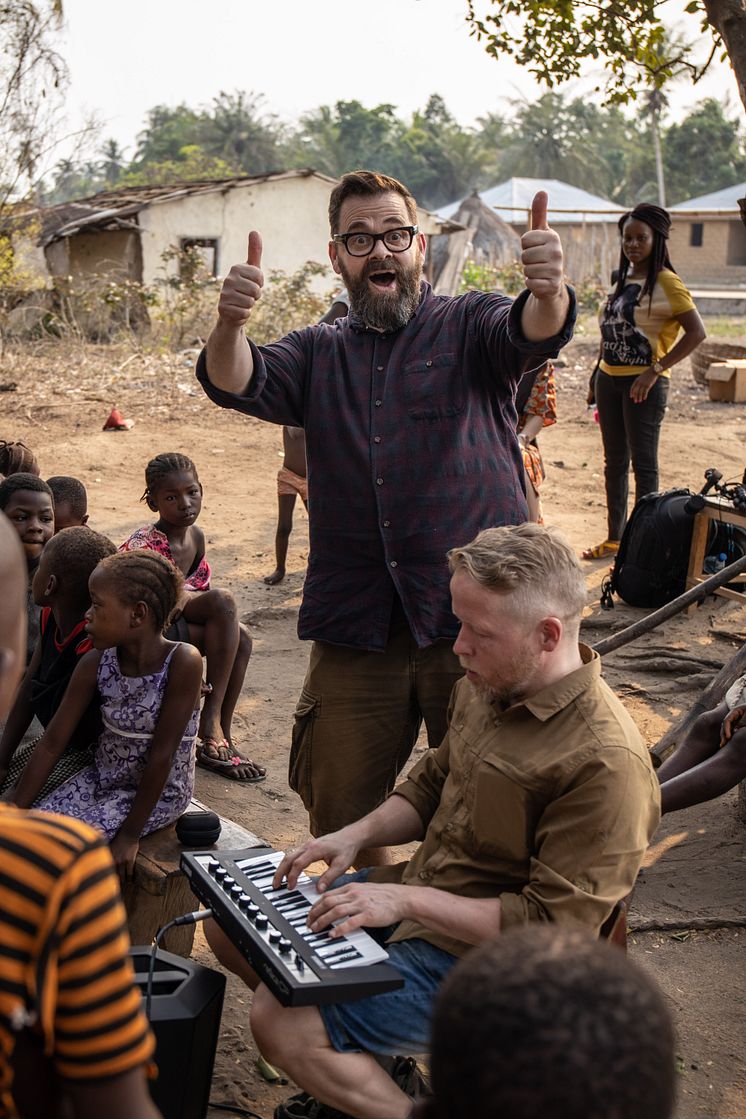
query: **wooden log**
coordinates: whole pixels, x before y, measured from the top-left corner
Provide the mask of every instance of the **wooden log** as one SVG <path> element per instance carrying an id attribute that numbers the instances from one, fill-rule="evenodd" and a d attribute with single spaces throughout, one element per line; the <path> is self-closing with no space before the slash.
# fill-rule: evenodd
<path id="1" fill-rule="evenodd" d="M 128 920 L 130 939 L 134 945 L 148 945 L 159 930 L 174 918 L 197 908 L 197 902 L 189 883 L 180 866 L 181 855 L 184 849 L 179 842 L 173 825 L 155 832 L 141 839 L 133 879 L 124 885 L 122 893 Z M 221 816 L 221 833 L 214 850 L 235 850 L 259 845 L 263 842 L 247 828 Z M 171 929 L 166 933 L 161 946 L 167 950 L 186 957 L 190 956 L 195 930 L 195 925 L 185 925 Z M 205 805 L 192 799 L 192 809 L 205 809 Z"/>
<path id="2" fill-rule="evenodd" d="M 627 644 L 648 632 L 696 602 L 703 601 L 706 597 L 741 573 L 746 572 L 746 554 L 731 564 L 685 592 L 662 607 L 633 624 L 602 640 L 593 646 L 596 652 L 603 656 Z M 746 603 L 746 596 L 739 592 L 737 597 Z"/>

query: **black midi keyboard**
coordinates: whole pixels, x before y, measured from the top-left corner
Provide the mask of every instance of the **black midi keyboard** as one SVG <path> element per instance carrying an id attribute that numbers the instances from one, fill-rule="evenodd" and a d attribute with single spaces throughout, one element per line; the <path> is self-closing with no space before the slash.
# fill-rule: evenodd
<path id="1" fill-rule="evenodd" d="M 218 924 L 281 1003 L 287 1007 L 351 1001 L 401 987 L 404 980 L 388 962 L 387 950 L 362 929 L 341 937 L 331 937 L 329 928 L 315 934 L 306 924 L 308 911 L 319 897 L 313 879 L 301 873 L 295 889 L 273 889 L 273 877 L 285 854 L 271 849 L 252 849 L 230 852 L 182 853 L 181 865 L 196 896 L 211 909 Z"/>

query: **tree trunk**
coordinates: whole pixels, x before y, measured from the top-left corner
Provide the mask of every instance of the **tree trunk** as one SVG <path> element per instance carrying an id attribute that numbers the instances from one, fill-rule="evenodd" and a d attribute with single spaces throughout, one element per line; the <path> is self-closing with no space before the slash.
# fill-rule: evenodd
<path id="1" fill-rule="evenodd" d="M 666 208 L 666 195 L 663 163 L 660 133 L 660 111 L 658 107 L 653 105 L 651 109 L 651 127 L 655 159 L 657 185 L 658 193 L 658 200 L 660 207 Z"/>
<path id="2" fill-rule="evenodd" d="M 743 0 L 702 0 L 708 21 L 721 35 L 735 75 L 741 100 L 746 110 L 746 7 Z"/>

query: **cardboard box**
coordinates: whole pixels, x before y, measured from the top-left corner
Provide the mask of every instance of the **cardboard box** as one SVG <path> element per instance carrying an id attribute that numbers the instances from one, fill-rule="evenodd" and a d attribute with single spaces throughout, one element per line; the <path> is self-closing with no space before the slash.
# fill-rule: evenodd
<path id="1" fill-rule="evenodd" d="M 706 373 L 710 400 L 730 402 L 746 402 L 746 361 L 742 359 L 729 359 L 712 363 Z"/>

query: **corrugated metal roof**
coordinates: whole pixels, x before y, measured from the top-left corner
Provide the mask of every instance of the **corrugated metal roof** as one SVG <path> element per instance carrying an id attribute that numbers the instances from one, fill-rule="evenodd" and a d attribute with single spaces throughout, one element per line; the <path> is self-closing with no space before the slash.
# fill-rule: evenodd
<path id="1" fill-rule="evenodd" d="M 495 209 L 499 216 L 508 222 L 519 223 L 524 222 L 534 196 L 538 190 L 546 190 L 549 197 L 548 219 L 550 226 L 587 221 L 615 223 L 624 209 L 609 200 L 556 179 L 512 178 L 489 189 L 479 192 L 479 196 L 485 204 Z M 455 214 L 464 200 L 462 199 L 438 210 L 439 215 L 450 218 Z"/>
<path id="2" fill-rule="evenodd" d="M 738 199 L 746 196 L 746 181 L 742 183 L 727 187 L 715 192 L 683 201 L 670 208 L 671 212 L 698 210 L 721 210 L 739 213 Z"/>

